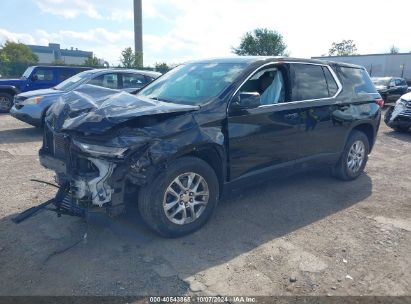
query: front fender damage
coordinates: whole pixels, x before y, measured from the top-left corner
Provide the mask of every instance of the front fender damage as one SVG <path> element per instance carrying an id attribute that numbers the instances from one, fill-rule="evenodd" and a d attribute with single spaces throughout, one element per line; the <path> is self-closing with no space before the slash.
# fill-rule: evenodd
<path id="1" fill-rule="evenodd" d="M 75 202 L 90 201 L 92 205 L 105 208 L 110 215 L 116 215 L 123 212 L 125 208 L 127 187 L 138 189 L 153 180 L 157 175 L 162 173 L 174 159 L 197 151 L 203 147 L 214 147 L 220 151 L 224 151 L 224 136 L 221 126 L 200 126 L 197 122 L 193 113 L 184 113 L 149 126 L 140 126 L 135 122 L 123 126 L 109 135 L 111 139 L 106 142 L 110 145 L 121 144 L 129 147 L 129 151 L 123 160 L 100 157 L 95 155 L 83 156 L 94 165 L 98 172 L 96 176 L 89 177 L 85 175 L 69 176 L 65 178 Z"/>

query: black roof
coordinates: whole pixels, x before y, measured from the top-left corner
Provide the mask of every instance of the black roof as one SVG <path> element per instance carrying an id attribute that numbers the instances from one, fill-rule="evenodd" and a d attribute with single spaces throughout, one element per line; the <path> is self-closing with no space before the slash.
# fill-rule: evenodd
<path id="1" fill-rule="evenodd" d="M 364 68 L 357 65 L 340 62 L 320 60 L 314 59 L 309 59 L 289 57 L 279 56 L 235 56 L 231 57 L 227 57 L 206 59 L 189 62 L 192 63 L 242 63 L 249 64 L 260 63 L 262 64 L 272 62 L 282 62 L 280 61 L 295 62 L 308 63 L 319 64 L 336 65 L 348 67 L 359 68 Z"/>

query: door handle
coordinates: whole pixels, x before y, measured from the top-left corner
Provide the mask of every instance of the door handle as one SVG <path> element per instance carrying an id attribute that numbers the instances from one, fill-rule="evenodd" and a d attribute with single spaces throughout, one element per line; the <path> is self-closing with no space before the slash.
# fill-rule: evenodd
<path id="1" fill-rule="evenodd" d="M 289 120 L 298 118 L 299 114 L 297 113 L 293 113 L 285 115 L 285 119 L 288 119 Z"/>

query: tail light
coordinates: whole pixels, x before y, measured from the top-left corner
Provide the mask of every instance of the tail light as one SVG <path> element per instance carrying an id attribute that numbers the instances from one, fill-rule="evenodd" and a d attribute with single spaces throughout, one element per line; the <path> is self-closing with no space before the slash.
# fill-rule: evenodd
<path id="1" fill-rule="evenodd" d="M 381 98 L 377 99 L 375 99 L 375 103 L 379 105 L 381 109 L 382 108 L 384 107 L 384 100 Z"/>

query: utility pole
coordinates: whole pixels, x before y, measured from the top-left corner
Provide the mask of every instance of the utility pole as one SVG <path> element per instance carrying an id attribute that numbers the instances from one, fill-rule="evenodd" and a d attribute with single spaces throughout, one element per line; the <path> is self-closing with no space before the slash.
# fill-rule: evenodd
<path id="1" fill-rule="evenodd" d="M 140 56 L 140 65 L 143 66 L 143 49 L 142 28 L 142 0 L 133 0 L 134 2 L 134 25 L 135 47 L 135 52 L 136 56 Z"/>

